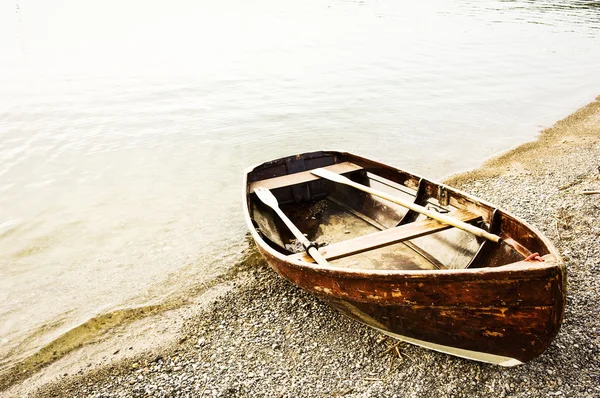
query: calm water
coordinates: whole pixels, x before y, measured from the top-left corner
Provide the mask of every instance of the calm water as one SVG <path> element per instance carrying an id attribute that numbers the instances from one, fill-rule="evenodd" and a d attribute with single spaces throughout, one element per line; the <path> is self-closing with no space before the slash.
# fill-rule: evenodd
<path id="1" fill-rule="evenodd" d="M 242 255 L 245 230 L 240 208 L 242 171 L 247 166 L 283 155 L 317 149 L 345 149 L 436 178 L 476 166 L 488 157 L 527 140 L 600 94 L 600 3 L 587 1 L 434 1 L 410 4 L 391 0 L 369 1 L 194 0 L 103 2 L 16 0 L 0 4 L 0 369 L 95 315 L 121 308 L 160 302 L 224 270 Z"/>

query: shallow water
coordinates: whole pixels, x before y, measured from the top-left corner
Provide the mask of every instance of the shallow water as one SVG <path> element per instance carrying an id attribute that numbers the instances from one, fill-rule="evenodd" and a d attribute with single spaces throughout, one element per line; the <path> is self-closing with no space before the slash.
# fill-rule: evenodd
<path id="1" fill-rule="evenodd" d="M 159 303 L 220 272 L 238 259 L 246 245 L 240 204 L 242 171 L 249 165 L 293 153 L 319 149 L 343 149 L 436 178 L 474 167 L 489 157 L 527 140 L 600 94 L 600 3 L 579 1 L 436 1 L 411 5 L 393 1 L 209 1 L 97 2 L 21 0 L 0 5 L 0 338 L 0 369 L 94 316 L 121 308 Z"/>

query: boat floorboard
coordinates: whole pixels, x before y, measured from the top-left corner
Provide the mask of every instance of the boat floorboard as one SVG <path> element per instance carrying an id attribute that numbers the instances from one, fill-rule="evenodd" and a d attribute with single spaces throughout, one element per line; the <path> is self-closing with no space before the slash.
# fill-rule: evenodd
<path id="1" fill-rule="evenodd" d="M 364 253 L 358 253 L 345 257 L 330 260 L 333 266 L 356 269 L 381 269 L 394 270 L 403 269 L 407 270 L 418 269 L 434 270 L 438 268 L 424 257 L 402 243 L 398 243 L 370 250 Z M 321 222 L 316 233 L 308 238 L 322 245 L 336 245 L 348 240 L 360 239 L 366 235 L 381 233 L 379 229 L 333 202 L 327 200 L 327 206 L 319 205 L 320 211 L 319 218 L 327 222 Z M 289 256 L 296 259 L 303 258 L 303 252 Z M 300 224 L 307 221 L 296 216 L 294 222 Z"/>

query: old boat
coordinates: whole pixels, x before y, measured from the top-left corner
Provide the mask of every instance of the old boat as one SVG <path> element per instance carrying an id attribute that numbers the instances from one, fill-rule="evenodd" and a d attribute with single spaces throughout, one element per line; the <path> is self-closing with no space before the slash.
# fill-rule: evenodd
<path id="1" fill-rule="evenodd" d="M 324 151 L 291 156 L 267 162 L 250 169 L 245 175 L 244 211 L 247 222 L 258 249 L 272 268 L 283 277 L 326 302 L 348 316 L 388 335 L 414 344 L 461 357 L 507 366 L 514 366 L 535 358 L 547 348 L 558 331 L 564 315 L 566 270 L 557 250 L 540 232 L 522 220 L 488 203 L 447 186 L 380 163 L 344 152 Z"/>

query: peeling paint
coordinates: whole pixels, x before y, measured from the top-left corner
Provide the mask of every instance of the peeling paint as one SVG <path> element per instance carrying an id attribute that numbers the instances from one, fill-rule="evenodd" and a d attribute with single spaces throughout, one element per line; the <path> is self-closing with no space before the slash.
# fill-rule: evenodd
<path id="1" fill-rule="evenodd" d="M 493 337 L 502 337 L 504 336 L 503 333 L 486 330 L 486 331 L 483 332 L 483 335 Z"/>
<path id="2" fill-rule="evenodd" d="M 564 288 L 566 269 L 556 256 L 558 263 L 529 264 L 517 261 L 518 256 L 493 255 L 484 251 L 478 268 L 469 269 L 435 270 L 344 268 L 334 261 L 328 268 L 301 262 L 277 252 L 262 240 L 254 228 L 248 206 L 254 200 L 246 189 L 246 218 L 260 251 L 279 274 L 302 288 L 316 293 L 335 308 L 352 318 L 391 335 L 405 336 L 410 342 L 455 355 L 510 366 L 532 359 L 545 349 L 558 331 L 564 312 Z M 500 227 L 505 237 L 524 241 L 536 251 L 555 253 L 554 249 L 524 222 L 485 203 L 449 188 L 451 192 L 450 201 L 455 208 L 480 214 L 487 224 L 496 213 L 501 221 Z M 421 180 L 426 193 L 436 199 L 438 184 L 400 171 L 395 179 L 393 169 L 347 154 L 323 152 L 317 155 L 331 158 L 333 163 L 350 161 L 371 172 L 378 170 L 386 171 L 386 176 L 402 185 L 418 187 Z M 278 161 L 283 165 L 287 158 Z M 508 260 L 517 262 L 505 265 Z"/>
<path id="3" fill-rule="evenodd" d="M 314 286 L 314 290 L 322 292 L 329 294 L 333 293 L 332 292 L 331 289 L 319 286 Z"/>

